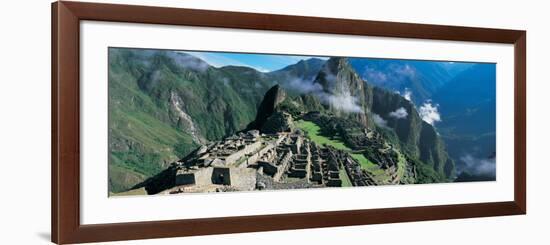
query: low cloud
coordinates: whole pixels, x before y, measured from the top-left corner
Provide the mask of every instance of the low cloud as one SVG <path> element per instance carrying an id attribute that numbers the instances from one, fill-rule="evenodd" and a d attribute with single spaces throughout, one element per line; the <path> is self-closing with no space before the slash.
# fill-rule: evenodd
<path id="1" fill-rule="evenodd" d="M 435 104 L 435 105 L 430 102 L 432 101 L 426 101 L 421 107 L 420 105 L 419 111 L 420 117 L 426 122 L 432 125 L 436 122 L 442 121 L 441 120 L 440 114 L 438 110 L 439 105 Z"/>
<path id="2" fill-rule="evenodd" d="M 271 71 L 271 70 L 268 69 L 260 66 L 255 66 L 257 67 L 251 67 L 255 69 L 256 69 L 256 70 L 261 72 L 263 73 L 267 73 Z"/>
<path id="3" fill-rule="evenodd" d="M 366 69 L 364 73 L 365 75 L 364 79 L 370 82 L 373 82 L 377 84 L 381 84 L 387 81 L 388 78 L 386 74 L 385 73 L 375 69 L 368 67 L 366 67 Z"/>
<path id="4" fill-rule="evenodd" d="M 327 82 L 328 88 L 330 90 L 334 89 L 336 85 L 337 79 L 337 77 L 329 71 L 325 72 L 325 77 L 324 77 Z"/>
<path id="5" fill-rule="evenodd" d="M 297 78 L 291 78 L 288 83 L 287 85 L 289 88 L 302 94 L 313 93 L 318 93 L 322 91 L 322 86 L 319 84 L 315 83 L 311 80 L 305 80 Z"/>
<path id="6" fill-rule="evenodd" d="M 364 113 L 362 107 L 358 105 L 358 99 L 351 94 L 350 90 L 346 87 L 342 87 L 338 89 L 338 93 L 334 94 L 326 92 L 321 85 L 316 83 L 312 82 L 315 87 L 313 92 L 320 98 L 321 102 L 329 105 L 333 108 L 337 110 L 342 111 L 349 113 Z M 336 90 L 336 86 L 337 84 L 341 85 L 348 84 L 344 82 L 340 83 L 337 82 L 338 77 L 334 74 L 326 66 L 323 71 L 324 71 L 325 77 L 324 77 L 327 82 L 329 91 L 333 91 Z"/>
<path id="7" fill-rule="evenodd" d="M 408 112 L 407 111 L 404 107 L 400 107 L 394 111 L 389 113 L 389 116 L 398 119 L 403 119 L 407 117 L 408 116 Z"/>
<path id="8" fill-rule="evenodd" d="M 336 95 L 325 93 L 318 94 L 319 98 L 324 102 L 329 104 L 331 106 L 337 110 L 342 111 L 344 111 L 350 113 L 364 113 L 362 108 L 357 104 L 357 98 L 353 96 L 347 92 L 344 93 L 339 95 Z"/>
<path id="9" fill-rule="evenodd" d="M 344 86 L 348 84 L 344 81 L 338 82 L 338 77 L 325 67 L 325 79 L 328 83 L 329 91 L 338 91 L 337 94 L 328 93 L 323 90 L 317 93 L 321 100 L 337 110 L 346 112 L 351 113 L 364 113 L 362 107 L 358 105 L 358 99 L 351 94 L 349 87 Z M 340 87 L 336 88 L 337 84 Z"/>
<path id="10" fill-rule="evenodd" d="M 385 120 L 379 115 L 375 113 L 373 113 L 373 119 L 375 124 L 381 127 L 387 127 L 387 121 Z"/>
<path id="11" fill-rule="evenodd" d="M 222 81 L 225 86 L 230 86 L 230 79 L 225 77 L 221 79 L 223 80 Z"/>
<path id="12" fill-rule="evenodd" d="M 414 68 L 413 68 L 407 64 L 406 65 L 402 65 L 394 67 L 394 70 L 397 74 L 402 76 L 411 78 L 415 76 L 416 74 L 416 72 Z"/>
<path id="13" fill-rule="evenodd" d="M 404 98 L 409 101 L 411 101 L 412 96 L 412 92 L 409 88 L 405 88 L 404 92 L 402 93 L 399 91 L 395 91 L 395 93 L 400 95 Z"/>
<path id="14" fill-rule="evenodd" d="M 205 62 L 200 59 L 188 54 L 182 53 L 170 52 L 169 55 L 175 62 L 177 64 L 182 67 L 193 70 L 201 72 L 205 72 L 210 66 Z"/>
<path id="15" fill-rule="evenodd" d="M 407 80 L 416 78 L 416 72 L 415 68 L 407 64 L 397 64 L 393 63 L 386 67 L 375 67 L 365 66 L 362 74 L 362 78 L 372 83 L 380 85 L 386 83 L 392 84 L 399 88 L 399 86 L 397 85 Z"/>
<path id="16" fill-rule="evenodd" d="M 464 169 L 466 171 L 472 174 L 481 175 L 487 175 L 495 177 L 496 173 L 496 160 L 495 158 L 485 159 L 476 158 L 469 154 L 466 154 L 459 159 L 464 162 L 466 165 Z"/>
<path id="17" fill-rule="evenodd" d="M 319 98 L 319 99 L 323 104 L 328 105 L 337 110 L 349 113 L 364 113 L 363 108 L 358 104 L 358 100 L 354 95 L 353 97 L 348 89 L 343 89 L 336 94 L 329 93 L 324 90 L 322 85 L 313 80 L 306 80 L 295 77 L 289 77 L 285 78 L 287 82 L 282 85 L 286 88 L 297 92 L 301 94 L 312 94 Z M 328 83 L 329 88 L 327 89 L 330 91 L 334 90 L 337 82 L 337 77 L 325 68 L 325 79 Z"/>
<path id="18" fill-rule="evenodd" d="M 404 92 L 403 91 L 403 96 L 406 100 L 411 101 L 412 93 L 412 91 L 407 88 L 406 88 Z"/>

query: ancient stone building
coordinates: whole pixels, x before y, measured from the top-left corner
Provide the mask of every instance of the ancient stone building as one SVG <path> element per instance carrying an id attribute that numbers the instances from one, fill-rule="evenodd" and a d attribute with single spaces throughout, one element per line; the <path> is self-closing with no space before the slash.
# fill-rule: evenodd
<path id="1" fill-rule="evenodd" d="M 169 186 L 165 193 L 236 191 L 248 191 L 258 189 L 282 189 L 324 187 L 337 187 L 342 186 L 342 174 L 347 175 L 354 186 L 362 186 L 375 184 L 373 180 L 347 152 L 341 151 L 329 146 L 320 146 L 310 141 L 301 131 L 283 132 L 268 134 L 262 134 L 257 130 L 251 130 L 228 137 L 221 141 L 200 147 L 184 159 L 176 163 L 171 167 L 176 168 L 174 186 Z"/>

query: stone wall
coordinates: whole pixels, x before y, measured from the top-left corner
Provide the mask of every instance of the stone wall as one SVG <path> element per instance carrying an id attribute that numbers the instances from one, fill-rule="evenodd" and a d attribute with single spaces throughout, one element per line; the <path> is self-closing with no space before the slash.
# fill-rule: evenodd
<path id="1" fill-rule="evenodd" d="M 242 157 L 253 152 L 257 150 L 262 146 L 262 142 L 258 141 L 251 144 L 245 145 L 244 149 L 243 149 L 232 154 L 226 157 L 225 158 L 225 164 L 227 165 L 231 165 L 233 164 Z"/>
<path id="2" fill-rule="evenodd" d="M 211 185 L 212 183 L 211 179 L 212 173 L 213 168 L 199 168 L 201 169 L 193 170 L 178 170 L 175 177 L 176 178 L 175 183 L 176 186 L 187 185 L 195 185 L 200 186 Z"/>
<path id="3" fill-rule="evenodd" d="M 219 167 L 214 167 L 212 173 L 211 177 L 211 181 L 213 184 L 222 185 L 231 185 L 231 177 L 230 170 L 229 168 Z"/>
<path id="4" fill-rule="evenodd" d="M 231 186 L 239 190 L 246 191 L 251 191 L 255 189 L 256 183 L 256 170 L 251 168 L 230 168 L 231 174 Z"/>
<path id="5" fill-rule="evenodd" d="M 175 185 L 177 186 L 186 185 L 192 185 L 196 184 L 195 178 L 195 174 L 194 173 L 184 172 L 178 172 L 176 175 L 175 181 Z"/>
<path id="6" fill-rule="evenodd" d="M 257 152 L 252 155 L 248 157 L 247 161 L 239 166 L 240 167 L 246 167 L 255 163 L 260 160 L 260 159 L 262 156 L 270 151 L 274 151 L 270 158 L 265 160 L 273 160 L 274 156 L 278 155 L 276 153 L 275 145 L 271 144 L 269 144 Z"/>

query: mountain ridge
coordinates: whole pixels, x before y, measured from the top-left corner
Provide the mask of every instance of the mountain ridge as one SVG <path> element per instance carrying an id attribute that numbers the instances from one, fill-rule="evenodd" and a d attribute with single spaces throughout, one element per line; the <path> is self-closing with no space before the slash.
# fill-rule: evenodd
<path id="1" fill-rule="evenodd" d="M 307 111 L 327 111 L 336 116 L 355 120 L 366 128 L 380 130 L 385 137 L 393 138 L 392 144 L 407 151 L 407 155 L 424 162 L 440 175 L 448 177 L 452 175 L 452 160 L 448 160 L 444 147 L 432 125 L 422 123 L 415 108 L 402 96 L 376 88 L 359 77 L 346 58 L 332 58 L 326 61 L 318 59 L 303 60 L 298 63 L 270 73 L 263 73 L 249 67 L 227 66 L 216 68 L 193 56 L 168 51 L 122 49 L 109 49 L 109 191 L 117 192 L 126 190 L 150 176 L 160 173 L 169 163 L 184 157 L 206 142 L 219 140 L 249 127 L 258 128 L 250 122 L 266 120 L 272 113 L 269 108 L 283 107 L 291 116 Z M 272 105 L 262 105 L 266 94 L 276 84 L 287 91 L 285 97 Z M 277 81 L 289 77 L 295 78 L 301 87 L 297 89 L 294 84 Z M 386 128 L 376 124 L 373 118 L 375 114 L 387 122 Z M 402 106 L 401 115 L 408 114 L 412 119 L 392 117 Z M 437 159 L 445 163 L 433 164 Z M 420 147 L 412 146 L 420 143 L 425 145 Z M 273 98 L 282 97 L 277 92 Z M 385 104 L 386 100 L 395 102 Z"/>

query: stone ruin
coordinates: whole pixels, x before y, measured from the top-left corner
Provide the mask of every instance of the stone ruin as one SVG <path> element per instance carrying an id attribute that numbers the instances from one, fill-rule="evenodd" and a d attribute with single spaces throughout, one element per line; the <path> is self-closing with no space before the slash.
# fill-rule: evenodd
<path id="1" fill-rule="evenodd" d="M 174 164 L 174 184 L 161 193 L 212 192 L 237 191 L 326 187 L 341 187 L 343 182 L 342 176 L 347 175 L 353 186 L 363 186 L 376 184 L 372 179 L 348 153 L 326 145 L 322 146 L 316 144 L 304 136 L 303 132 L 296 130 L 289 132 L 282 132 L 267 134 L 261 134 L 257 129 L 227 137 L 221 141 L 199 147 L 189 156 Z"/>

